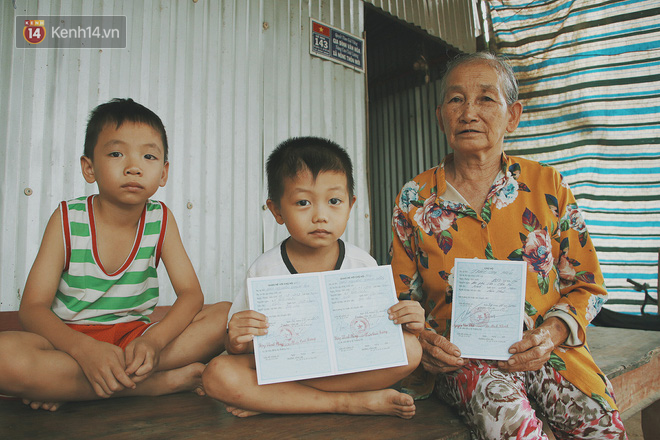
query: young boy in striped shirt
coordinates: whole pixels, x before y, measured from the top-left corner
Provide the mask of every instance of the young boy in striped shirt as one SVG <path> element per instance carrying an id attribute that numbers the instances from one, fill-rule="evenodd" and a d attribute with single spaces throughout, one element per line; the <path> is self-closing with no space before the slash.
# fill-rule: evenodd
<path id="1" fill-rule="evenodd" d="M 196 274 L 183 246 L 175 219 L 164 204 L 149 199 L 168 179 L 168 147 L 165 129 L 159 117 L 149 109 L 131 100 L 116 99 L 94 108 L 87 126 L 84 154 L 81 158 L 82 173 L 87 183 L 97 183 L 98 194 L 61 203 L 48 222 L 38 255 L 28 276 L 19 311 L 19 319 L 26 332 L 0 332 L 0 393 L 21 397 L 30 407 L 56 410 L 62 402 L 132 395 L 157 395 L 189 390 L 202 394 L 201 377 L 206 362 L 223 350 L 226 318 L 230 303 L 220 303 L 202 310 L 204 299 Z M 157 267 L 162 258 L 178 299 L 160 322 L 152 324 L 148 316 L 158 301 Z"/>

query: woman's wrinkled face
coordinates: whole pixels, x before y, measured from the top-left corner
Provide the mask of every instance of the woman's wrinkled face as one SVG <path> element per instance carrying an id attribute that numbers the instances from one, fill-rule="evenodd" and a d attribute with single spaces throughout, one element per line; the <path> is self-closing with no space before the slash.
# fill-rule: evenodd
<path id="1" fill-rule="evenodd" d="M 449 145 L 455 152 L 465 154 L 476 154 L 494 149 L 501 152 L 503 148 L 503 140 L 506 133 L 512 132 L 518 125 L 523 106 L 518 102 L 508 106 L 506 100 L 497 71 L 485 62 L 475 61 L 458 66 L 449 74 L 445 96 L 443 101 L 436 111 L 437 118 L 441 129 L 446 135 Z"/>

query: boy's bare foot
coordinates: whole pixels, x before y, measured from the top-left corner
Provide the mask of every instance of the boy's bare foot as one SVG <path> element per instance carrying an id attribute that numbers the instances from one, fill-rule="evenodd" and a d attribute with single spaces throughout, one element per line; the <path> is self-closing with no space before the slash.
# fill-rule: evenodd
<path id="1" fill-rule="evenodd" d="M 226 411 L 233 415 L 237 417 L 244 418 L 261 414 L 260 412 L 241 409 L 241 408 L 226 405 Z"/>
<path id="2" fill-rule="evenodd" d="M 156 396 L 187 391 L 192 391 L 200 395 L 206 395 L 202 385 L 202 374 L 206 366 L 201 363 L 193 363 L 182 367 L 171 370 L 167 370 L 154 373 L 147 379 L 139 384 L 135 392 L 131 392 L 131 394 Z"/>
<path id="3" fill-rule="evenodd" d="M 56 411 L 64 403 L 60 402 L 44 402 L 32 401 L 28 399 L 22 399 L 22 402 L 27 405 L 36 410 L 41 409 L 48 411 Z"/>
<path id="4" fill-rule="evenodd" d="M 406 419 L 412 418 L 415 414 L 415 410 L 414 399 L 410 396 L 392 389 L 386 389 L 374 391 L 344 393 L 346 398 L 336 412 L 348 414 L 365 415 L 382 415 L 397 416 Z M 234 406 L 226 405 L 226 411 L 237 417 L 248 417 L 260 414 L 260 412 L 244 409 Z"/>
<path id="5" fill-rule="evenodd" d="M 201 390 L 204 394 L 202 382 L 202 374 L 206 366 L 201 363 L 193 363 L 177 369 L 161 372 L 166 375 L 165 379 L 168 386 L 169 393 L 173 393 L 185 391 L 194 391 L 199 394 L 198 390 Z"/>
<path id="6" fill-rule="evenodd" d="M 374 415 L 386 415 L 397 416 L 405 419 L 409 419 L 413 417 L 415 413 L 415 409 L 414 400 L 412 396 L 397 391 L 393 389 L 382 390 L 352 393 L 352 395 L 357 401 L 349 403 L 346 411 L 341 411 L 351 414 Z"/>
<path id="7" fill-rule="evenodd" d="M 206 393 L 202 385 L 199 386 L 193 389 L 193 392 L 197 394 L 199 396 L 206 396 Z"/>

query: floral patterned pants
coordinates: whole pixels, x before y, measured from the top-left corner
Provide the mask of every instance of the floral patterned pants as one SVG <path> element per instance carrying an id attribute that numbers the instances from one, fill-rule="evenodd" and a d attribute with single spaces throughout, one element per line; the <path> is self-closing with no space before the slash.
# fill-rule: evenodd
<path id="1" fill-rule="evenodd" d="M 597 402 L 576 388 L 548 364 L 538 371 L 511 373 L 500 371 L 494 362 L 472 360 L 465 367 L 452 373 L 437 376 L 436 391 L 440 398 L 458 410 L 462 417 L 466 419 L 474 435 L 479 439 L 548 439 L 542 431 L 542 425 L 530 403 L 531 400 L 544 416 L 557 439 L 628 439 L 618 411 L 605 409 Z"/>

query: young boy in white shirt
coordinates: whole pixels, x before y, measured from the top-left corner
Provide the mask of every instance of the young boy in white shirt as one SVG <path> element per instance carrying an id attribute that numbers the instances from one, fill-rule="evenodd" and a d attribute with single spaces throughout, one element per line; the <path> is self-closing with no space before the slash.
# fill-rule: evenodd
<path id="1" fill-rule="evenodd" d="M 260 413 L 322 413 L 383 414 L 409 418 L 414 415 L 415 407 L 412 397 L 388 387 L 410 374 L 420 363 L 422 351 L 416 335 L 424 328 L 424 311 L 417 301 L 401 301 L 384 311 L 395 323 L 403 325 L 408 362 L 405 366 L 283 383 L 258 385 L 252 341 L 255 336 L 264 335 L 268 330 L 268 318 L 262 314 L 248 309 L 246 292 L 242 291 L 236 298 L 229 313 L 227 350 L 231 355 L 216 357 L 207 367 L 203 376 L 204 387 L 208 395 L 224 402 L 228 411 L 237 416 L 244 417 Z M 267 165 L 269 198 L 266 203 L 278 223 L 286 226 L 290 237 L 258 258 L 248 271 L 248 277 L 257 277 L 376 266 L 376 261 L 366 252 L 341 240 L 355 200 L 351 161 L 347 153 L 333 142 L 316 137 L 293 138 L 279 145 L 269 157 Z"/>

